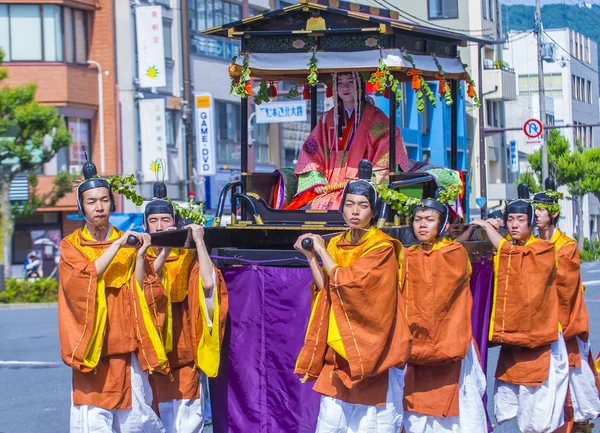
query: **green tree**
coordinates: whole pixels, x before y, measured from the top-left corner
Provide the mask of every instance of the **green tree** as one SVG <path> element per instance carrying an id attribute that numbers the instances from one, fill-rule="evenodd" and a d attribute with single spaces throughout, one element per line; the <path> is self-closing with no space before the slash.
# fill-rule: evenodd
<path id="1" fill-rule="evenodd" d="M 584 149 L 577 143 L 577 149 L 572 151 L 568 140 L 561 135 L 559 131 L 555 129 L 550 132 L 547 140 L 549 176 L 555 179 L 557 186 L 564 186 L 575 203 L 578 212 L 576 232 L 578 236 L 578 245 L 581 250 L 584 242 L 583 231 L 583 199 L 586 194 L 593 193 L 600 199 L 600 148 Z M 541 173 L 541 151 L 539 150 L 526 157 L 534 173 L 525 173 L 520 176 L 518 182 L 527 184 L 532 192 L 539 191 L 542 184 Z"/>
<path id="2" fill-rule="evenodd" d="M 49 192 L 39 193 L 37 189 L 38 183 L 37 174 L 45 163 L 49 162 L 61 148 L 68 146 L 71 141 L 71 137 L 56 108 L 40 104 L 35 98 L 37 86 L 33 84 L 11 88 L 3 84 L 8 75 L 7 69 L 0 66 L 0 240 L 0 263 L 4 264 L 5 274 L 8 275 L 12 259 L 12 235 L 14 231 L 14 221 L 16 217 L 31 214 L 40 206 L 51 206 L 72 189 L 72 177 L 67 173 L 61 173 L 55 177 L 52 187 Z M 26 173 L 30 184 L 29 199 L 26 203 L 11 203 L 9 197 L 10 184 L 15 177 Z M 0 48 L 0 65 L 5 55 Z"/>
<path id="3" fill-rule="evenodd" d="M 594 194 L 600 201 L 600 147 L 595 147 L 597 148 L 587 149 L 584 154 L 586 162 L 586 166 L 587 174 L 584 179 L 584 188 Z"/>
<path id="4" fill-rule="evenodd" d="M 565 185 L 568 191 L 577 208 L 577 227 L 576 227 L 578 246 L 581 251 L 584 247 L 583 226 L 583 199 L 586 194 L 590 192 L 586 187 L 587 168 L 588 162 L 583 149 L 580 147 L 573 152 L 567 153 L 558 158 L 555 168 L 557 175 L 557 185 Z"/>

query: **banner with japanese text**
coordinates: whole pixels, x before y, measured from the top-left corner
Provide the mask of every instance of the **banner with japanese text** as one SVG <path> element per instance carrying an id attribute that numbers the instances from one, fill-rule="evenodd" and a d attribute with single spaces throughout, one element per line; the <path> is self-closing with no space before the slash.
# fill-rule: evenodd
<path id="1" fill-rule="evenodd" d="M 162 97 L 157 99 L 145 99 L 139 100 L 140 129 L 141 141 L 141 157 L 143 177 L 143 182 L 153 182 L 158 178 L 156 174 L 160 167 L 160 180 L 163 176 L 166 182 L 168 178 L 167 149 L 166 136 L 165 109 L 165 101 Z M 161 163 L 161 159 L 166 163 Z"/>
<path id="2" fill-rule="evenodd" d="M 140 87 L 145 88 L 158 87 L 162 87 L 166 86 L 166 73 L 165 68 L 164 45 L 162 11 L 162 6 L 140 6 L 136 8 L 136 22 L 138 65 L 138 78 Z"/>
<path id="3" fill-rule="evenodd" d="M 196 93 L 195 98 L 196 139 L 196 145 L 198 173 L 203 176 L 212 176 L 216 174 L 216 136 L 215 131 L 214 100 L 211 94 L 207 93 Z"/>

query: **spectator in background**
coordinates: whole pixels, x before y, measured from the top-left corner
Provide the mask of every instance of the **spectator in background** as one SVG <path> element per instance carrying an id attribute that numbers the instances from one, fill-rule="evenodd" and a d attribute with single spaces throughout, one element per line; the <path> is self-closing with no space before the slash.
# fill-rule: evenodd
<path id="1" fill-rule="evenodd" d="M 40 274 L 40 268 L 41 262 L 39 257 L 35 250 L 31 249 L 28 253 L 26 258 L 24 262 L 24 277 L 27 279 L 35 278 L 39 278 Z"/>

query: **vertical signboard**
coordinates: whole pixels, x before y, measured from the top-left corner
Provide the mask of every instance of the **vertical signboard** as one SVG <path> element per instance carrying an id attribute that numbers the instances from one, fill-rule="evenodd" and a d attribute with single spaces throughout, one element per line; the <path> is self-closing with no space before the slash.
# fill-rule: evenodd
<path id="1" fill-rule="evenodd" d="M 158 168 L 157 161 L 163 158 L 166 163 L 167 157 L 166 128 L 165 119 L 165 100 L 161 98 L 157 99 L 144 99 L 139 101 L 140 126 L 141 144 L 141 162 L 142 170 L 145 182 L 154 182 Z M 164 176 L 166 182 L 168 179 L 168 164 L 161 164 L 161 172 Z"/>
<path id="2" fill-rule="evenodd" d="M 519 164 L 518 147 L 517 142 L 516 140 L 512 140 L 511 142 L 510 140 L 510 171 L 514 173 L 518 173 L 519 171 Z"/>
<path id="3" fill-rule="evenodd" d="M 203 176 L 212 176 L 216 174 L 216 140 L 214 120 L 214 101 L 210 93 L 196 93 L 195 98 L 196 138 L 197 160 L 197 165 L 198 173 Z"/>
<path id="4" fill-rule="evenodd" d="M 139 84 L 141 88 L 157 87 L 162 87 L 166 86 L 166 76 L 165 65 L 163 33 L 162 10 L 162 6 L 140 6 L 136 8 L 136 35 L 137 39 L 138 73 Z"/>

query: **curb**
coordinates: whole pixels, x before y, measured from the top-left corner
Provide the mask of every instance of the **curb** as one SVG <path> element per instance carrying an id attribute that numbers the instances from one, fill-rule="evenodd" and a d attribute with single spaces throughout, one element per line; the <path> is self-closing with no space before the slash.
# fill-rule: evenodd
<path id="1" fill-rule="evenodd" d="M 0 304 L 0 310 L 11 310 L 34 309 L 46 309 L 57 308 L 57 303 L 56 302 L 52 303 L 24 303 L 4 304 Z"/>

